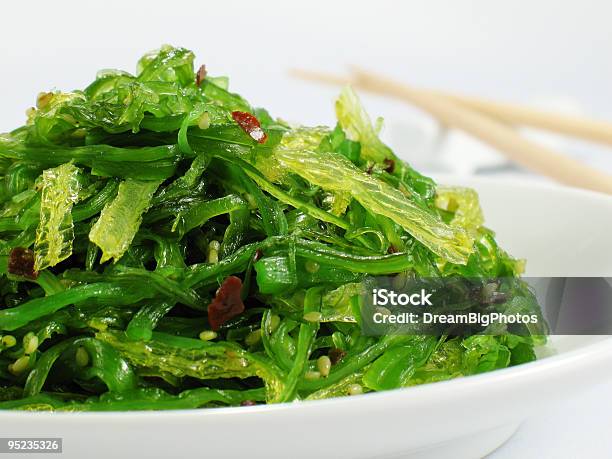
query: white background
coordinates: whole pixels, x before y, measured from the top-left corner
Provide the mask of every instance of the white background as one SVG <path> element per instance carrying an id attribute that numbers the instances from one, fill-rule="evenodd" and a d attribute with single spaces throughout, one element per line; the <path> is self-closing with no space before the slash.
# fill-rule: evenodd
<path id="1" fill-rule="evenodd" d="M 333 123 L 333 97 L 337 90 L 292 80 L 287 75 L 287 68 L 295 67 L 342 72 L 347 64 L 357 64 L 424 86 L 447 89 L 519 102 L 561 106 L 596 117 L 612 119 L 612 3 L 605 0 L 423 1 L 266 1 L 133 2 L 109 0 L 96 2 L 3 2 L 0 27 L 0 132 L 9 130 L 24 122 L 24 110 L 34 103 L 37 92 L 54 88 L 67 90 L 85 86 L 100 68 L 120 68 L 132 71 L 140 54 L 165 43 L 191 48 L 212 75 L 230 74 L 231 88 L 284 119 L 309 124 Z M 518 434 L 495 454 L 494 458 L 610 457 L 612 453 L 612 385 L 606 384 L 566 401 L 526 422 Z M 398 131 L 416 115 L 404 106 L 371 97 L 364 97 L 372 114 L 385 116 L 392 132 L 385 135 L 401 154 L 416 163 L 423 162 Z M 567 142 L 558 145 L 598 166 L 610 168 L 612 153 L 604 149 Z"/>

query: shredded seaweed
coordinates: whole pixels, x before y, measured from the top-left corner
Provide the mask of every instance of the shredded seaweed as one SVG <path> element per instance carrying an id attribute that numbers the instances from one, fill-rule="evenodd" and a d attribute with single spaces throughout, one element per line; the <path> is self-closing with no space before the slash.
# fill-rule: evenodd
<path id="1" fill-rule="evenodd" d="M 383 334 L 375 337 L 365 333 L 361 302 L 376 276 L 388 276 L 395 282 L 424 278 L 436 283 L 452 277 L 467 300 L 501 313 L 537 309 L 537 303 L 519 275 L 524 265 L 503 251 L 484 222 L 474 190 L 441 187 L 397 157 L 379 138 L 380 122 L 373 124 L 354 91 L 344 88 L 336 104 L 337 124 L 334 128 L 291 126 L 229 90 L 227 78 L 211 76 L 188 49 L 165 46 L 140 58 L 135 73 L 105 69 L 84 90 L 41 92 L 25 124 L 0 138 L 0 409 L 72 411 L 183 409 L 318 399 L 405 387 L 479 373 L 531 361 L 544 330 L 537 327 L 486 334 Z M 503 287 L 489 279 L 511 279 Z"/>
<path id="2" fill-rule="evenodd" d="M 74 237 L 74 225 L 71 211 L 79 196 L 80 184 L 78 179 L 79 169 L 69 162 L 55 168 L 45 170 L 42 175 L 42 185 L 40 211 L 40 221 L 38 225 L 34 247 L 35 257 L 35 270 L 38 271 L 56 265 L 70 256 L 72 252 L 72 245 Z"/>

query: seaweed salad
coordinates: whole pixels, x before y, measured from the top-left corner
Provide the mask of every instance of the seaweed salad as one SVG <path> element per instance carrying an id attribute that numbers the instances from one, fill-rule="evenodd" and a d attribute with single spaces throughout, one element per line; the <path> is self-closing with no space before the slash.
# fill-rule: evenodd
<path id="1" fill-rule="evenodd" d="M 292 126 L 228 90 L 228 78 L 208 76 L 205 66 L 195 67 L 192 51 L 166 46 L 139 59 L 136 74 L 106 69 L 84 90 L 40 93 L 25 125 L 0 136 L 0 409 L 69 411 L 173 409 L 248 405 L 318 399 L 405 387 L 498 369 L 535 359 L 534 348 L 542 339 L 539 329 L 528 333 L 478 333 L 471 336 L 392 333 L 372 337 L 362 331 L 358 302 L 366 281 L 371 276 L 455 277 L 470 279 L 470 292 L 478 292 L 478 300 L 501 312 L 513 309 L 530 295 L 519 279 L 524 263 L 509 256 L 497 245 L 493 233 L 485 227 L 475 191 L 438 185 L 399 159 L 377 136 L 382 123 L 371 121 L 353 90 L 345 87 L 334 105 L 338 121 L 334 128 Z M 502 293 L 489 279 L 518 279 L 514 288 Z"/>

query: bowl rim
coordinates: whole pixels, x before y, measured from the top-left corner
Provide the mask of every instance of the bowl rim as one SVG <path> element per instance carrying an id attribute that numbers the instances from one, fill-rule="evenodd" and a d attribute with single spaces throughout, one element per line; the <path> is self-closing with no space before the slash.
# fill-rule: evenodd
<path id="1" fill-rule="evenodd" d="M 531 188 L 542 191 L 575 195 L 585 198 L 593 199 L 602 203 L 612 205 L 612 196 L 602 192 L 575 187 L 569 185 L 551 181 L 548 179 L 540 179 L 540 177 L 523 174 L 518 174 L 510 176 L 501 175 L 500 177 L 479 175 L 463 175 L 443 173 L 432 173 L 430 176 L 440 185 L 466 184 L 456 186 L 465 186 L 470 187 L 469 183 L 496 186 L 510 187 L 518 189 Z"/>

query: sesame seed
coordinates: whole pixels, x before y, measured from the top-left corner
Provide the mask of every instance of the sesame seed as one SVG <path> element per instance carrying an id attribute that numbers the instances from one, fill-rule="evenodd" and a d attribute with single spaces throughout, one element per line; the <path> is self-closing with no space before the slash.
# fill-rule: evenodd
<path id="1" fill-rule="evenodd" d="M 348 395 L 358 395 L 363 393 L 363 389 L 361 385 L 359 384 L 351 384 L 348 389 Z"/>
<path id="2" fill-rule="evenodd" d="M 261 143 L 263 143 L 264 142 L 260 142 L 265 138 L 266 135 L 264 131 L 259 127 L 254 127 L 249 133 L 250 136 L 255 140 Z"/>
<path id="3" fill-rule="evenodd" d="M 219 255 L 220 245 L 219 241 L 213 240 L 209 242 L 209 245 L 208 262 L 214 264 L 218 263 L 219 259 Z"/>
<path id="4" fill-rule="evenodd" d="M 322 318 L 322 314 L 317 311 L 313 311 L 308 313 L 304 314 L 303 319 L 309 322 L 320 322 Z"/>
<path id="5" fill-rule="evenodd" d="M 305 371 L 304 378 L 307 380 L 315 380 L 320 378 L 321 377 L 321 373 L 318 371 L 307 371 L 306 373 Z"/>
<path id="6" fill-rule="evenodd" d="M 261 329 L 256 329 L 248 334 L 245 339 L 245 344 L 249 345 L 247 346 L 252 346 L 258 343 L 261 339 Z"/>
<path id="7" fill-rule="evenodd" d="M 208 129 L 210 126 L 210 116 L 208 112 L 204 112 L 200 117 L 198 120 L 198 127 L 203 130 Z"/>
<path id="8" fill-rule="evenodd" d="M 13 363 L 9 364 L 8 368 L 11 373 L 15 375 L 18 375 L 22 373 L 28 368 L 30 359 L 29 356 L 22 356 Z"/>
<path id="9" fill-rule="evenodd" d="M 23 339 L 23 345 L 25 354 L 29 355 L 35 352 L 38 348 L 39 342 L 37 335 L 32 332 L 28 332 Z"/>
<path id="10" fill-rule="evenodd" d="M 304 265 L 306 271 L 310 273 L 315 273 L 319 271 L 320 267 L 319 263 L 309 260 Z"/>
<path id="11" fill-rule="evenodd" d="M 81 346 L 77 348 L 75 355 L 75 360 L 77 365 L 81 367 L 84 367 L 88 365 L 90 360 L 89 355 L 87 351 L 84 347 Z"/>
<path id="12" fill-rule="evenodd" d="M 203 341 L 209 341 L 217 338 L 217 336 L 218 336 L 216 332 L 211 330 L 204 330 L 199 334 L 199 338 Z"/>
<path id="13" fill-rule="evenodd" d="M 331 367 L 331 361 L 329 357 L 327 356 L 322 356 L 317 359 L 317 367 L 321 375 L 321 376 L 326 377 L 329 375 Z"/>
<path id="14" fill-rule="evenodd" d="M 2 338 L 2 343 L 6 348 L 10 348 L 16 345 L 17 341 L 15 337 L 11 335 L 7 335 L 3 337 Z"/>

